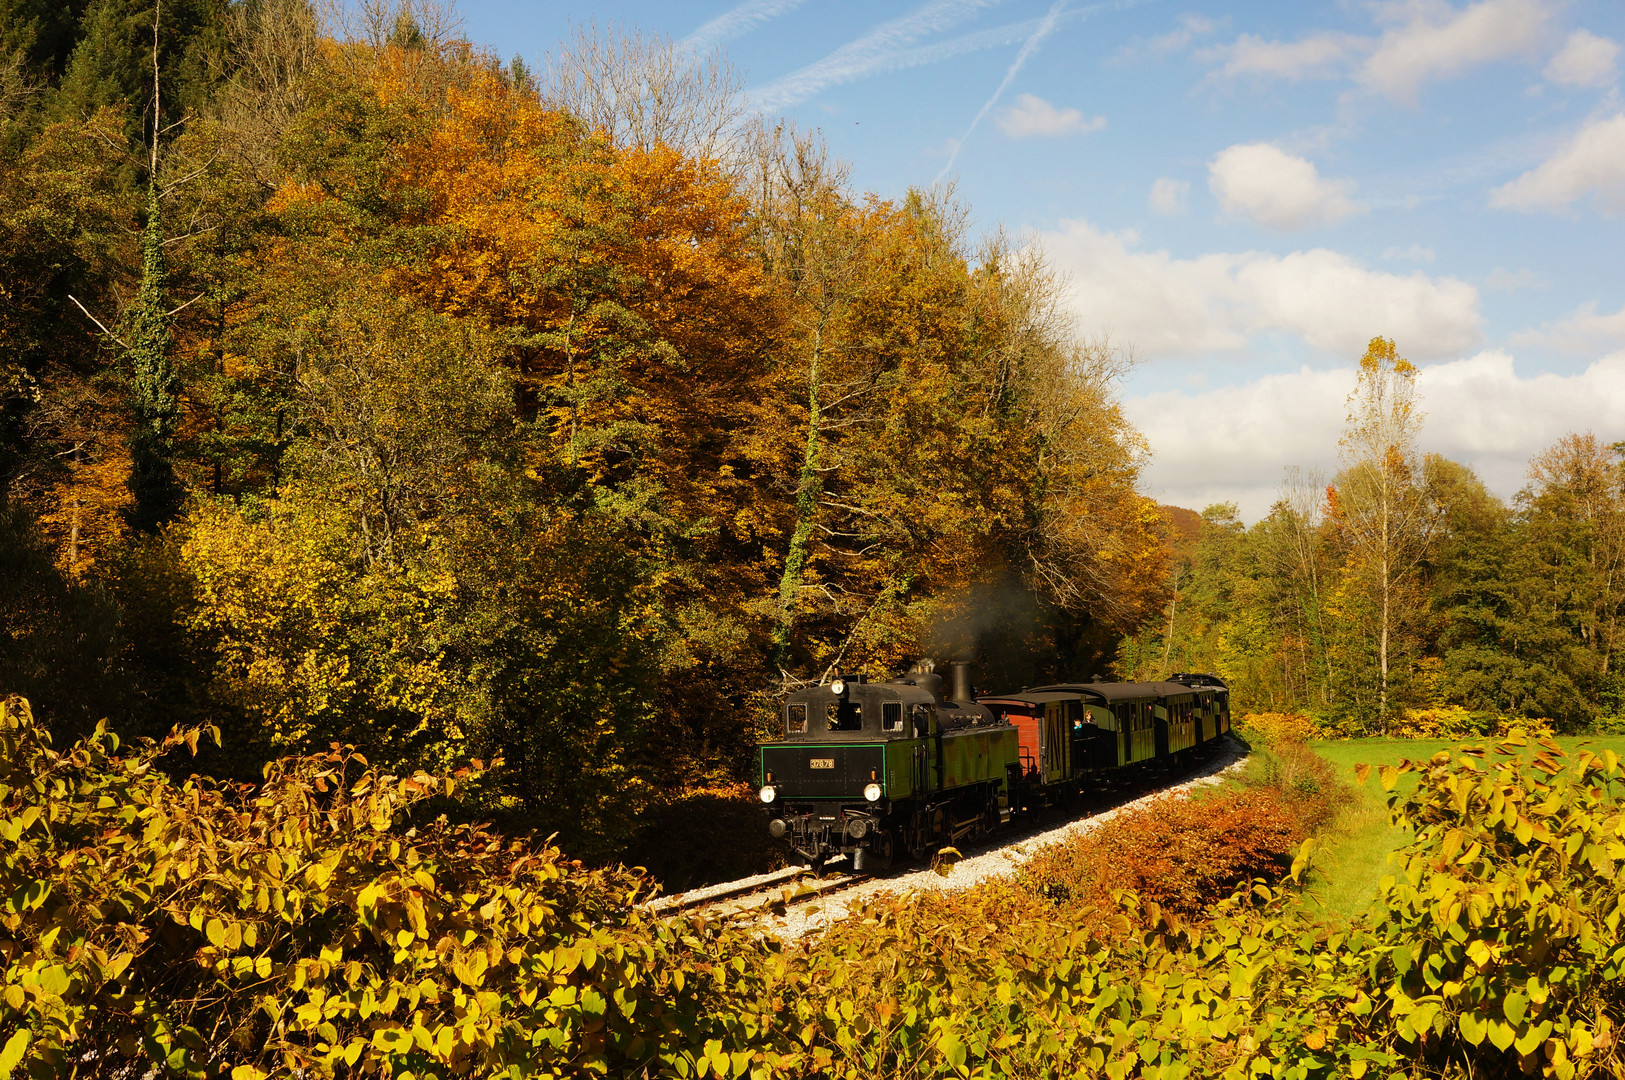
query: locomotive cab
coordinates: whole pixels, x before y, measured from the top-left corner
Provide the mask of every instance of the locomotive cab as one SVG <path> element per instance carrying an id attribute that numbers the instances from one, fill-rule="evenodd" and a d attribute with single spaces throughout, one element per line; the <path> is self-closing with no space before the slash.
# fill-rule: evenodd
<path id="1" fill-rule="evenodd" d="M 789 695 L 780 707 L 781 738 L 759 746 L 760 797 L 769 814 L 769 829 L 817 867 L 835 855 L 847 854 L 858 871 L 888 864 L 897 849 L 917 855 L 960 834 L 968 791 L 975 788 L 975 818 L 979 823 L 991 807 L 992 825 L 1000 819 L 999 796 L 1007 762 L 1016 758 L 1013 730 L 971 699 L 966 669 L 956 671 L 954 698 L 945 696 L 942 677 L 921 666 L 901 678 L 876 684 L 861 676 L 840 676 Z"/>

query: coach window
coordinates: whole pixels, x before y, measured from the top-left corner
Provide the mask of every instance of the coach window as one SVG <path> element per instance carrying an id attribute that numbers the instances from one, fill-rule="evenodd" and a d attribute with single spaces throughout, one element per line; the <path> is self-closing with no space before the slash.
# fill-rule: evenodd
<path id="1" fill-rule="evenodd" d="M 803 704 L 792 704 L 787 707 L 786 726 L 787 733 L 794 734 L 807 733 L 807 706 Z"/>
<path id="2" fill-rule="evenodd" d="M 903 727 L 903 711 L 901 702 L 882 702 L 882 728 L 886 731 L 900 731 Z"/>

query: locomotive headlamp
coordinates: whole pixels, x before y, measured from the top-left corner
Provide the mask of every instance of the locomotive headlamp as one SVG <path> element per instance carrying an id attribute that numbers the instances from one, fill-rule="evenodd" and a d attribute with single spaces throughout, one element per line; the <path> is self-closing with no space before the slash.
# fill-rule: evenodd
<path id="1" fill-rule="evenodd" d="M 776 790 L 774 786 L 770 785 L 764 785 L 759 792 L 759 797 L 764 804 L 771 804 L 776 798 Z"/>
<path id="2" fill-rule="evenodd" d="M 833 693 L 838 696 L 844 695 L 847 689 L 845 680 L 837 678 L 831 682 L 830 687 Z"/>
<path id="3" fill-rule="evenodd" d="M 870 783 L 864 787 L 864 795 L 867 800 L 871 802 L 878 802 L 882 795 L 882 787 L 877 783 Z"/>

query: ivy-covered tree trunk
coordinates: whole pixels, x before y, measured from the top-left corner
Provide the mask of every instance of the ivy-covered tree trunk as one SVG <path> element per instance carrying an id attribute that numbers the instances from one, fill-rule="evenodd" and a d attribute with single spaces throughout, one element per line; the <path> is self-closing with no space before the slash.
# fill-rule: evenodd
<path id="1" fill-rule="evenodd" d="M 184 494 L 173 469 L 173 438 L 179 415 L 179 379 L 170 355 L 171 343 L 166 296 L 161 208 L 157 180 L 149 180 L 148 216 L 142 239 L 142 276 L 138 295 L 126 318 L 126 356 L 132 375 L 132 396 L 136 422 L 131 437 L 132 463 L 129 486 L 135 501 L 128 515 L 133 528 L 152 532 L 175 515 Z"/>
<path id="2" fill-rule="evenodd" d="M 809 374 L 809 416 L 807 441 L 797 491 L 795 525 L 787 548 L 785 564 L 779 587 L 778 619 L 773 636 L 773 665 L 780 672 L 787 670 L 798 595 L 801 587 L 822 486 L 819 465 L 821 441 L 820 368 L 821 326 L 815 340 Z"/>

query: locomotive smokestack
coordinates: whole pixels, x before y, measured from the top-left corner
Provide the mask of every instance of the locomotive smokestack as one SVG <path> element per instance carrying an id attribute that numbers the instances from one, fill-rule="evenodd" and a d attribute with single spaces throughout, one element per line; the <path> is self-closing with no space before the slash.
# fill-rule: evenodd
<path id="1" fill-rule="evenodd" d="M 970 704 L 972 700 L 970 673 L 972 661 L 966 660 L 957 660 L 952 662 L 952 683 L 951 695 L 954 702 L 962 706 Z"/>

